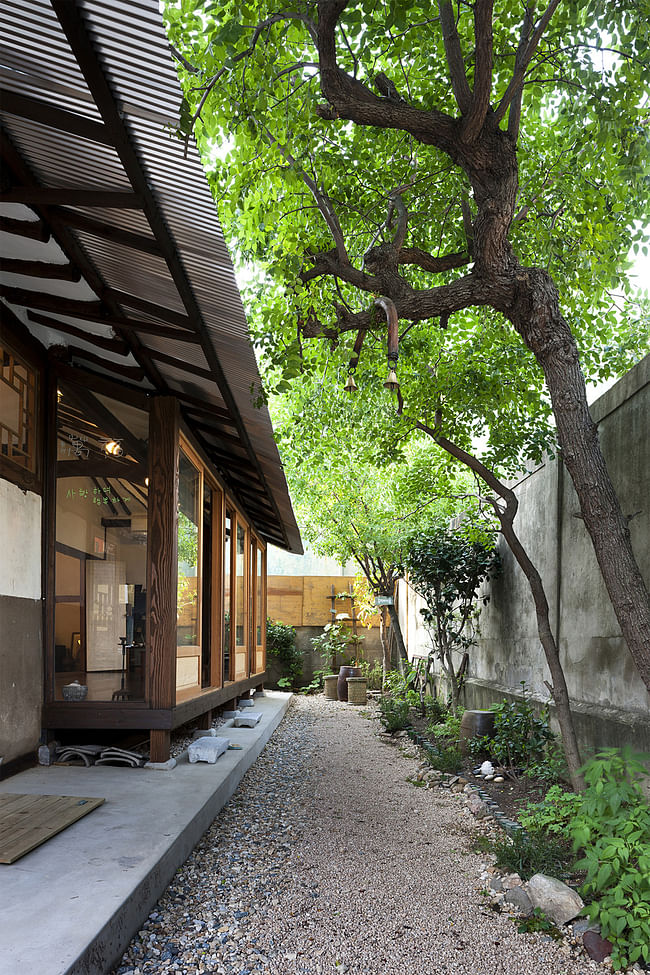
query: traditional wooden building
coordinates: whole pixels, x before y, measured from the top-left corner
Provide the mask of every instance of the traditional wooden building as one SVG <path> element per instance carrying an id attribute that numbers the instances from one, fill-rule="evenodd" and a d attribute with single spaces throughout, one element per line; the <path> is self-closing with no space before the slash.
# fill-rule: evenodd
<path id="1" fill-rule="evenodd" d="M 181 94 L 156 0 L 9 0 L 3 6 L 1 84 L 0 291 L 2 373 L 0 379 L 0 752 L 5 766 L 35 752 L 41 737 L 69 730 L 148 731 L 154 761 L 167 758 L 171 729 L 263 683 L 267 542 L 300 553 L 301 545 L 267 411 L 253 403 L 260 379 L 232 267 L 198 155 L 174 136 Z M 76 679 L 89 690 L 83 700 L 67 700 L 63 690 Z"/>

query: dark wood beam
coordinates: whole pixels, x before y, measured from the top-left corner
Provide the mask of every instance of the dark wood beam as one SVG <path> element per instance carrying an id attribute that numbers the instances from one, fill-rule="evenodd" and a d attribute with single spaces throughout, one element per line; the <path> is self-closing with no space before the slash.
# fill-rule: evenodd
<path id="1" fill-rule="evenodd" d="M 79 207 L 93 207 L 127 209 L 142 209 L 142 201 L 139 195 L 130 191 L 117 190 L 109 188 L 103 189 L 59 187 L 52 188 L 47 187 L 22 186 L 0 193 L 0 203 L 15 203 L 39 206 L 57 205 Z"/>
<path id="2" fill-rule="evenodd" d="M 39 220 L 30 221 L 11 218 L 0 214 L 0 231 L 14 235 L 47 242 L 51 236 L 43 221 Z"/>
<path id="3" fill-rule="evenodd" d="M 52 370 L 64 380 L 87 389 L 91 389 L 110 398 L 118 399 L 144 411 L 148 412 L 150 404 L 149 396 L 140 389 L 117 381 L 107 376 L 87 371 L 83 367 L 54 360 L 51 364 Z"/>
<path id="4" fill-rule="evenodd" d="M 201 336 L 203 350 L 211 372 L 227 408 L 237 423 L 237 431 L 251 461 L 251 466 L 257 470 L 265 486 L 267 495 L 273 506 L 278 525 L 288 547 L 289 543 L 282 516 L 271 488 L 267 483 L 264 472 L 213 344 L 176 245 L 150 186 L 124 122 L 88 31 L 80 8 L 66 0 L 51 0 L 52 7 L 59 21 L 86 81 L 132 186 L 142 197 L 145 214 L 158 241 L 189 319 Z"/>
<path id="5" fill-rule="evenodd" d="M 153 360 L 165 364 L 181 371 L 189 373 L 194 376 L 214 382 L 215 378 L 213 374 L 209 369 L 205 369 L 188 362 L 184 362 L 174 357 L 150 348 L 148 348 L 143 352 Z"/>
<path id="6" fill-rule="evenodd" d="M 191 418 L 190 422 L 195 429 L 199 429 L 205 431 L 208 435 L 216 437 L 226 442 L 241 446 L 243 446 L 238 437 L 234 437 L 230 434 L 224 431 L 221 427 L 217 427 L 209 423 L 197 419 Z"/>
<path id="7" fill-rule="evenodd" d="M 117 510 L 110 500 L 110 491 L 107 491 L 106 488 L 101 485 L 99 481 L 96 477 L 92 477 L 91 479 L 96 488 L 97 488 L 106 499 L 106 503 L 109 508 L 114 516 L 118 514 Z"/>
<path id="8" fill-rule="evenodd" d="M 64 298 L 56 295 L 28 289 L 14 288 L 0 283 L 0 296 L 4 297 L 9 303 L 25 307 L 71 315 L 80 318 L 84 318 L 86 314 L 92 314 L 99 315 L 102 305 L 100 301 L 84 301 L 76 299 Z"/>
<path id="9" fill-rule="evenodd" d="M 28 311 L 27 316 L 29 321 L 61 332 L 91 343 L 99 348 L 119 354 L 126 355 L 130 351 L 125 343 L 118 339 L 98 335 L 72 325 L 66 322 L 62 322 L 44 315 Z"/>
<path id="10" fill-rule="evenodd" d="M 70 317 L 77 317 L 87 323 L 95 323 L 126 331 L 141 332 L 155 335 L 183 342 L 200 342 L 195 333 L 146 322 L 136 321 L 108 314 L 85 313 L 85 309 L 83 315 L 68 311 L 65 313 Z M 28 311 L 28 316 L 35 321 L 44 317 Z M 54 328 L 59 325 L 50 319 L 50 323 Z"/>
<path id="11" fill-rule="evenodd" d="M 114 226 L 98 219 L 59 206 L 48 209 L 48 217 L 53 226 L 62 225 L 68 228 L 78 229 L 96 237 L 114 242 L 132 249 L 157 256 L 161 256 L 161 249 L 155 238 Z"/>
<path id="12" fill-rule="evenodd" d="M 108 146 L 112 144 L 108 133 L 103 123 L 63 109 L 50 102 L 45 102 L 28 95 L 3 88 L 0 92 L 3 112 L 31 120 L 49 127 L 74 134 L 93 142 Z"/>
<path id="13" fill-rule="evenodd" d="M 84 349 L 76 346 L 68 346 L 68 351 L 70 355 L 87 361 L 116 374 L 132 380 L 139 381 L 143 379 L 145 375 L 143 369 L 139 366 L 131 366 L 120 364 Z"/>
<path id="14" fill-rule="evenodd" d="M 65 264 L 58 264 L 40 261 L 32 261 L 0 257 L 0 270 L 10 273 L 46 279 L 63 280 L 77 282 L 81 280 L 81 273 L 75 266 L 69 263 Z"/>
<path id="15" fill-rule="evenodd" d="M 189 404 L 182 409 L 187 414 L 202 416 L 208 419 L 216 420 L 221 423 L 230 425 L 234 425 L 234 420 L 226 410 L 217 406 L 201 406 Z"/>
<path id="16" fill-rule="evenodd" d="M 187 315 L 178 312 L 142 298 L 114 288 L 108 288 L 107 292 L 113 300 L 121 305 L 138 310 L 166 322 L 193 331 L 197 331 Z"/>
<path id="17" fill-rule="evenodd" d="M 182 403 L 190 404 L 191 407 L 202 410 L 211 414 L 230 416 L 230 414 L 222 407 L 215 404 L 211 404 L 208 400 L 196 397 L 183 391 L 174 393 Z"/>

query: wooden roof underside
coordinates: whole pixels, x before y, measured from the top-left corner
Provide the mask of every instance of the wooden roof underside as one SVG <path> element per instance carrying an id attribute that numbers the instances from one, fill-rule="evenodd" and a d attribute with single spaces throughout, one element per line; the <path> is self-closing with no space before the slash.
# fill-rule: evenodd
<path id="1" fill-rule="evenodd" d="M 231 264 L 197 152 L 173 137 L 181 95 L 156 0 L 21 0 L 7 2 L 3 10 L 4 32 L 0 62 L 0 150 L 2 157 L 2 183 L 0 187 L 0 298 L 45 346 L 64 346 L 68 362 L 142 392 L 177 396 L 187 423 L 263 539 L 295 552 L 303 551 L 267 411 L 254 406 L 251 390 L 260 386 L 257 366 Z"/>

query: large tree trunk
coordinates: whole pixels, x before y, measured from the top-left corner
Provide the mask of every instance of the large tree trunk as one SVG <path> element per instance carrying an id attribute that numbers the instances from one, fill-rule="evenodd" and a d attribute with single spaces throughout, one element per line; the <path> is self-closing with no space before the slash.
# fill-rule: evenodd
<path id="1" fill-rule="evenodd" d="M 574 484 L 585 526 L 591 538 L 598 563 L 621 630 L 637 668 L 646 686 L 650 691 L 650 597 L 633 553 L 627 519 L 623 514 L 601 451 L 597 430 L 588 409 L 584 378 L 580 369 L 577 347 L 568 325 L 559 311 L 557 290 L 551 278 L 542 269 L 527 269 L 516 310 L 509 317 L 543 368 L 552 402 L 563 460 Z"/>
<path id="2" fill-rule="evenodd" d="M 393 602 L 387 607 L 391 622 L 391 628 L 394 634 L 399 652 L 400 658 L 403 662 L 408 662 L 408 653 L 404 641 L 397 611 Z"/>

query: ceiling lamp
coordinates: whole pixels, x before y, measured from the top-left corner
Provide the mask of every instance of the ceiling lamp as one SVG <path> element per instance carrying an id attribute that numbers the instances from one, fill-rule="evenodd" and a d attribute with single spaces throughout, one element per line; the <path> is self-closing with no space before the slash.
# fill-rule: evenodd
<path id="1" fill-rule="evenodd" d="M 104 448 L 106 453 L 114 457 L 119 457 L 123 455 L 123 449 L 120 444 L 116 441 L 113 440 L 106 443 Z"/>

